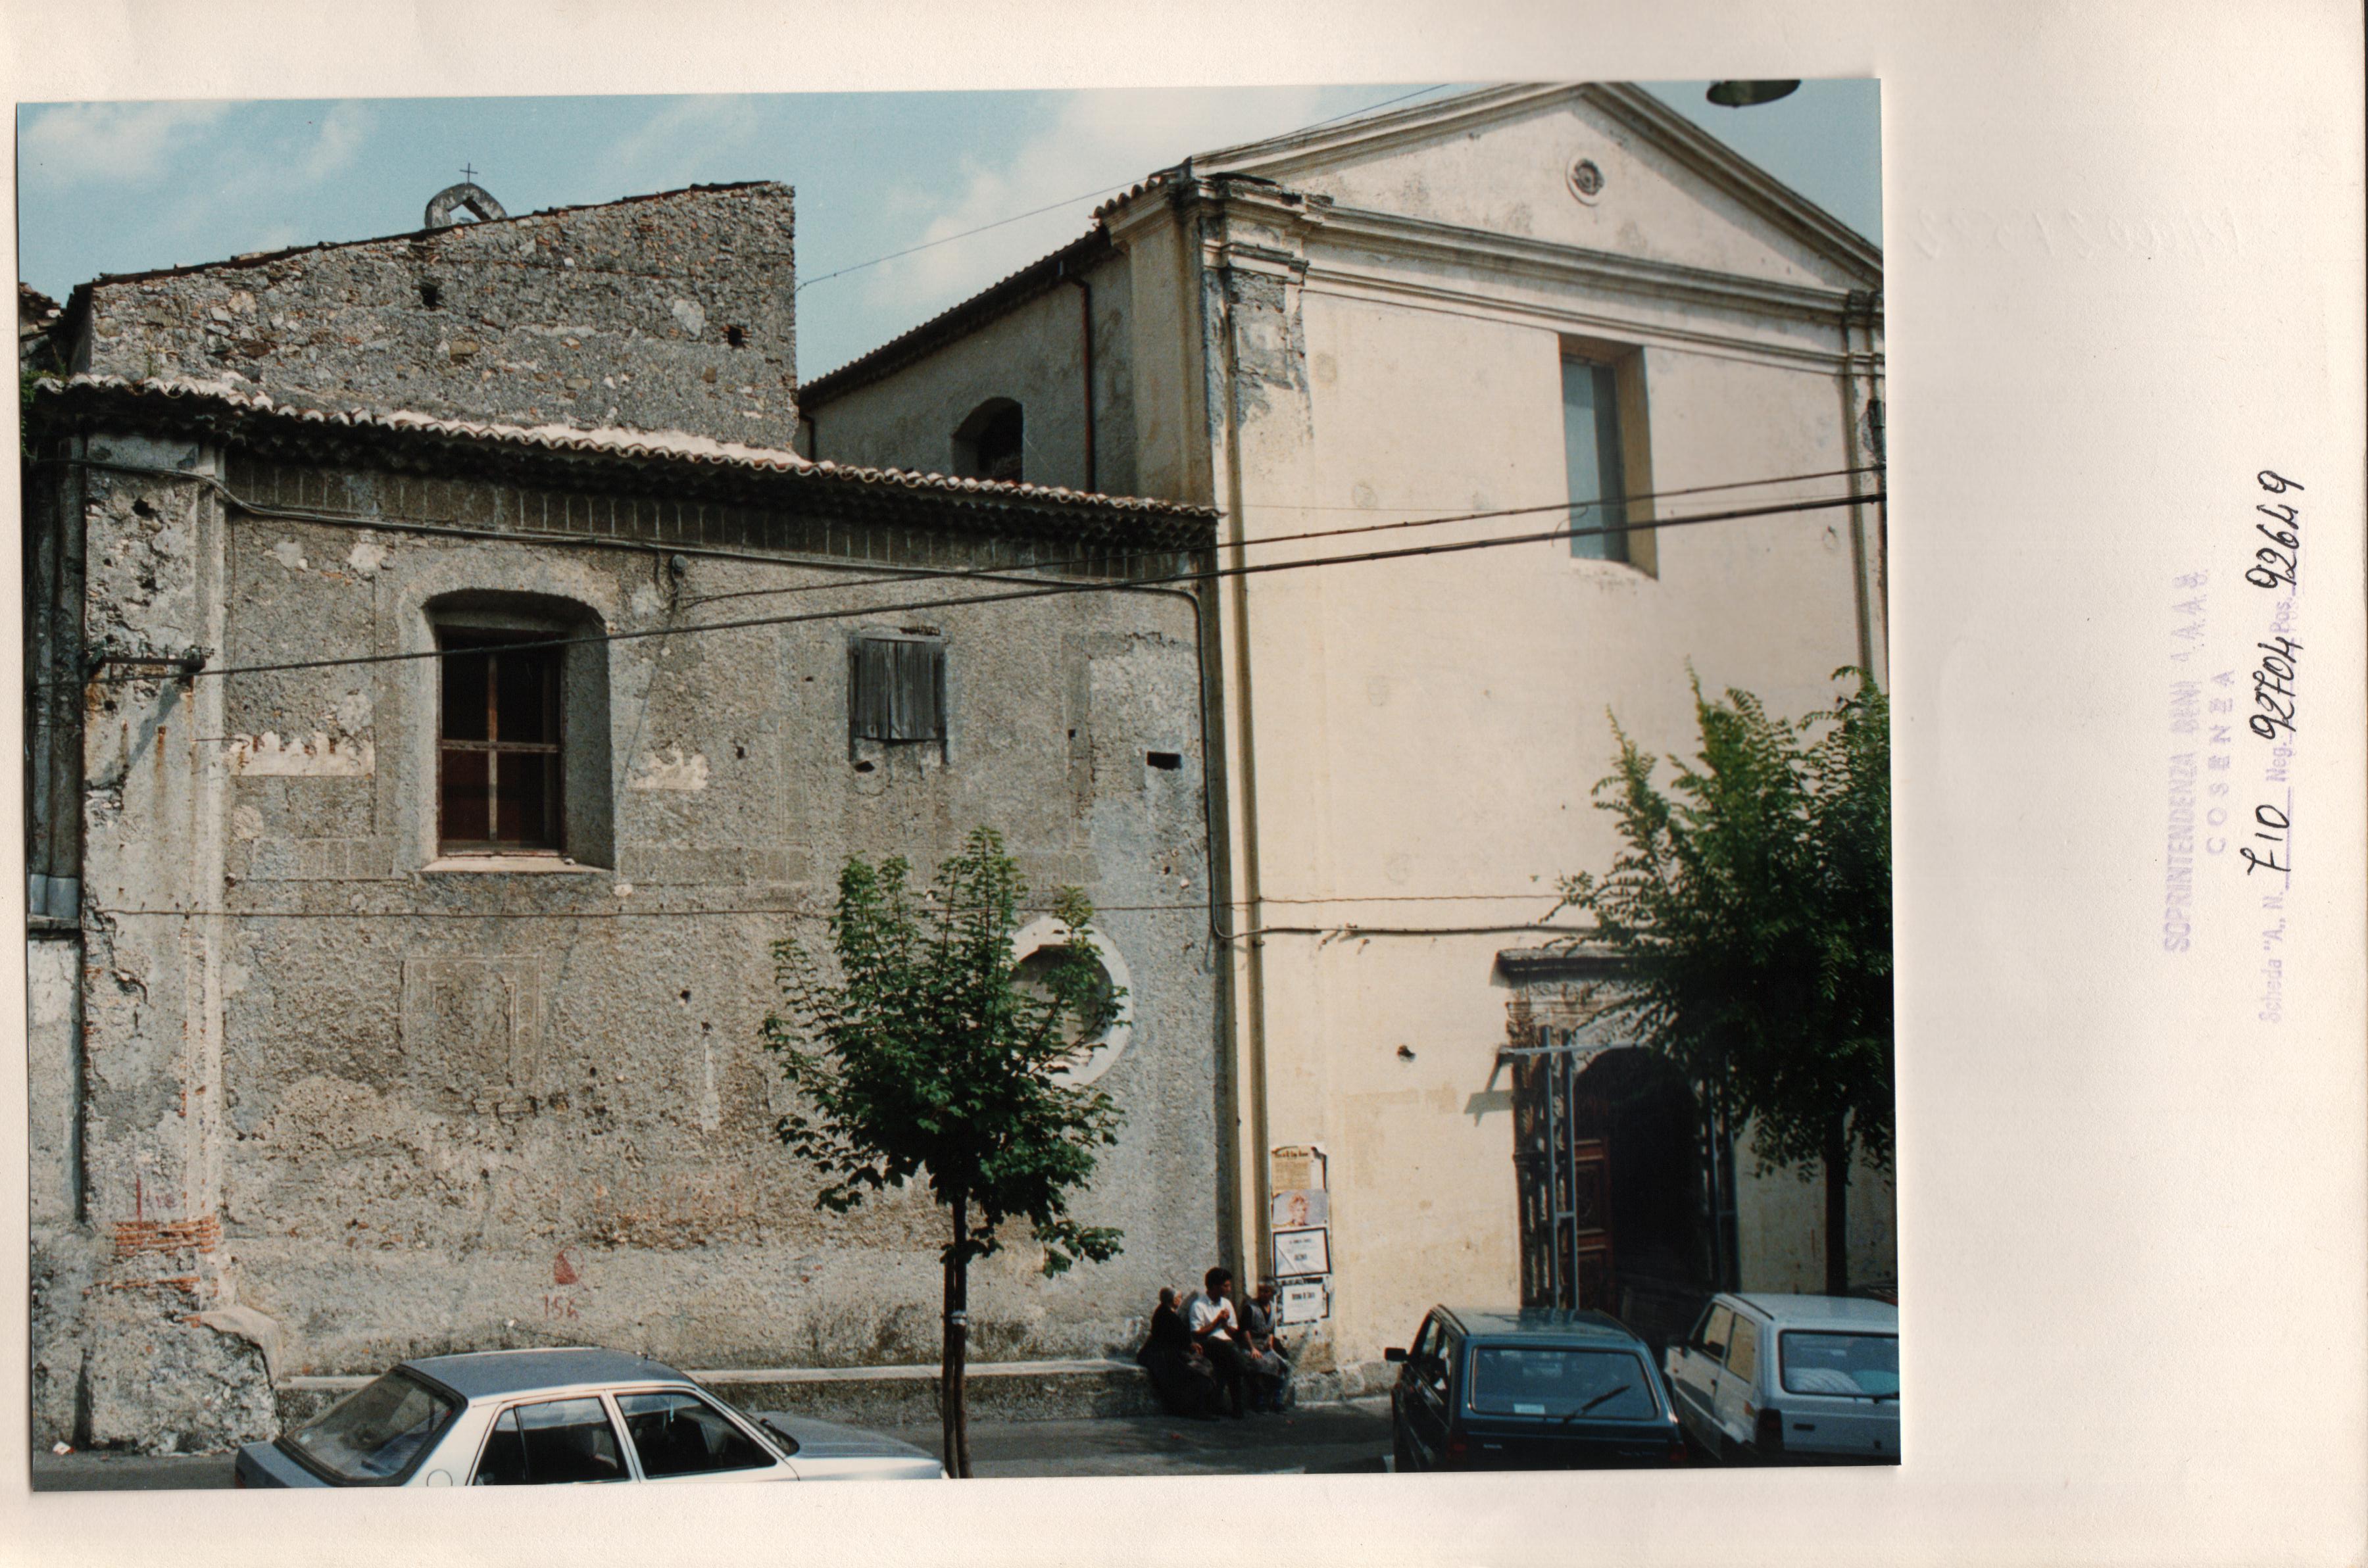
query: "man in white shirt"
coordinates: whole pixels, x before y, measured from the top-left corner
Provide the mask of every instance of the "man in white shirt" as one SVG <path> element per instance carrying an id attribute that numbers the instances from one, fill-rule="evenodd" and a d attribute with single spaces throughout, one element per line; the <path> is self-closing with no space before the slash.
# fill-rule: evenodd
<path id="1" fill-rule="evenodd" d="M 1204 1290 L 1190 1297 L 1184 1306 L 1185 1324 L 1194 1341 L 1208 1357 L 1227 1398 L 1229 1413 L 1237 1419 L 1246 1416 L 1250 1367 L 1244 1347 L 1240 1322 L 1230 1295 L 1234 1277 L 1223 1267 L 1211 1268 L 1204 1277 Z"/>

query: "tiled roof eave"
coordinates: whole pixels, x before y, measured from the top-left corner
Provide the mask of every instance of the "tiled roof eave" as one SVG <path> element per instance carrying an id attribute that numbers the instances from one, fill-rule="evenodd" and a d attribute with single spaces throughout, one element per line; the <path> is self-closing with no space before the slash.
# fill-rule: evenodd
<path id="1" fill-rule="evenodd" d="M 823 514 L 881 517 L 970 531 L 1077 538 L 1154 550 L 1205 549 L 1213 541 L 1213 511 L 1144 498 L 1091 495 L 1066 489 L 809 461 L 793 452 L 734 447 L 665 433 L 529 429 L 396 413 L 288 408 L 264 397 L 207 383 L 145 381 L 85 375 L 37 383 L 34 412 L 66 427 L 90 429 L 114 423 L 207 436 L 266 457 L 375 464 L 407 472 L 484 477 L 534 476 L 537 480 L 693 494 L 796 507 Z"/>

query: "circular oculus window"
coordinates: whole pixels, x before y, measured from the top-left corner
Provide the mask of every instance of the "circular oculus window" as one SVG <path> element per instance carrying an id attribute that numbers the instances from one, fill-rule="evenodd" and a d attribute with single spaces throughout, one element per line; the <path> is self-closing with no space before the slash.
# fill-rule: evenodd
<path id="1" fill-rule="evenodd" d="M 1566 171 L 1566 182 L 1573 195 L 1583 203 L 1592 205 L 1604 187 L 1604 176 L 1599 165 L 1590 159 L 1583 157 L 1572 161 Z"/>
<path id="2" fill-rule="evenodd" d="M 1093 1040 L 1076 1039 L 1070 1061 L 1055 1074 L 1057 1081 L 1071 1087 L 1090 1085 L 1105 1074 L 1125 1050 L 1133 1032 L 1133 994 L 1130 973 L 1122 956 L 1101 932 L 1088 930 L 1082 937 L 1100 971 L 1105 994 L 1119 992 L 1115 1016 L 1109 1028 Z M 1042 993 L 1033 980 L 1076 947 L 1081 938 L 1058 918 L 1045 915 L 1014 934 L 1012 948 L 1016 977 L 1022 988 Z"/>

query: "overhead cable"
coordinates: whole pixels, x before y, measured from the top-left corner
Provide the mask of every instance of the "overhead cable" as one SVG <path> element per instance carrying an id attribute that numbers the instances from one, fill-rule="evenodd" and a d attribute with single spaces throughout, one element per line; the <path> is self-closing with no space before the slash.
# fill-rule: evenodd
<path id="1" fill-rule="evenodd" d="M 1053 583 L 981 595 L 916 599 L 782 615 L 545 639 L 526 639 L 509 646 L 518 650 L 574 647 L 836 620 L 926 609 L 953 608 L 1097 592 L 1124 591 L 1286 572 L 1418 558 L 1561 540 L 1656 531 L 1759 517 L 1799 514 L 1882 502 L 1884 492 L 1782 503 L 1642 523 L 1560 529 L 1177 573 L 1143 578 Z M 440 659 L 450 651 L 438 648 L 395 653 L 195 668 L 184 671 L 192 677 L 244 676 Z M 94 681 L 151 679 L 154 676 L 101 673 L 92 676 Z M 1549 509 L 1566 510 L 1568 503 L 1555 503 Z M 129 660 L 146 666 L 160 660 Z"/>

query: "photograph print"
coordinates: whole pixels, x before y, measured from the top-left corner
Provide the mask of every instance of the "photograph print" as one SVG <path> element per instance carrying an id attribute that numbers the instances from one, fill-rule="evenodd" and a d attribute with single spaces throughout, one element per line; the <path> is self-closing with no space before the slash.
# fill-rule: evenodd
<path id="1" fill-rule="evenodd" d="M 449 1485 L 1898 1463 L 1883 265 L 1876 83 L 1804 80 L 603 98 L 37 103 L 18 107 L 30 1189 L 30 1411 L 37 1489 Z"/>

